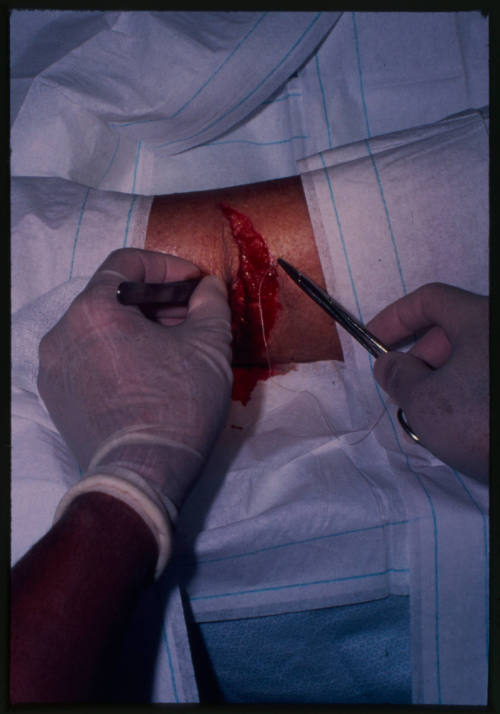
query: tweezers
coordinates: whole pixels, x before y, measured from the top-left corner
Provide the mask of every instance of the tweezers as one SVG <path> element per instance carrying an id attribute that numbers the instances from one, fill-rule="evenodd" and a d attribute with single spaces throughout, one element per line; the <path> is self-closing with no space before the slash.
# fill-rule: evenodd
<path id="1" fill-rule="evenodd" d="M 173 282 L 159 283 L 149 283 L 126 281 L 121 283 L 118 287 L 116 296 L 118 301 L 122 304 L 127 305 L 166 304 L 164 305 L 180 306 L 187 305 L 194 290 L 200 281 L 200 278 Z"/>
<path id="2" fill-rule="evenodd" d="M 277 262 L 300 288 L 358 341 L 373 357 L 377 358 L 381 355 L 389 352 L 389 348 L 369 331 L 357 320 L 345 310 L 342 305 L 327 293 L 303 273 L 281 258 L 278 258 Z M 420 439 L 409 426 L 402 408 L 399 408 L 397 414 L 398 420 L 404 430 L 415 443 L 420 443 Z"/>

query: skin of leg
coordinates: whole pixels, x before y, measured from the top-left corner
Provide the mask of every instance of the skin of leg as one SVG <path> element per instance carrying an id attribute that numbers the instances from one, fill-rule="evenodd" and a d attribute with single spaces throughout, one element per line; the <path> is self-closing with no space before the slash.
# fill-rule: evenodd
<path id="1" fill-rule="evenodd" d="M 296 266 L 321 286 L 325 287 L 323 275 L 300 178 L 293 177 L 273 181 L 201 192 L 156 197 L 152 204 L 144 247 L 149 250 L 169 253 L 191 260 L 207 273 L 217 275 L 230 287 L 235 281 L 239 265 L 238 249 L 232 235 L 230 226 L 220 207 L 221 203 L 228 205 L 248 217 L 267 245 L 274 262 L 279 256 Z M 269 351 L 272 364 L 286 364 L 343 358 L 335 322 L 304 294 L 278 266 L 280 312 L 269 336 Z"/>

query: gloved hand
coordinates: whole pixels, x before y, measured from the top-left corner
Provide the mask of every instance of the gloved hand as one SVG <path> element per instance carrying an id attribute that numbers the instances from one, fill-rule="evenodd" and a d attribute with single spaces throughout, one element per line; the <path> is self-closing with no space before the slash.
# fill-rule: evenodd
<path id="1" fill-rule="evenodd" d="M 451 286 L 436 283 L 426 285 L 388 306 L 372 319 L 366 327 L 389 346 L 424 330 L 407 354 L 394 351 L 375 360 L 374 375 L 380 385 L 404 411 L 412 430 L 420 437 L 422 444 L 443 461 L 456 469 L 485 481 L 488 477 L 489 453 L 489 299 Z"/>
<path id="2" fill-rule="evenodd" d="M 192 295 L 188 307 L 160 309 L 155 321 L 146 318 L 138 307 L 118 304 L 116 297 L 117 286 L 124 280 L 156 282 L 181 280 L 200 276 L 199 270 L 191 262 L 168 255 L 133 249 L 124 249 L 111 253 L 58 323 L 41 341 L 38 383 L 39 392 L 56 426 L 77 458 L 86 478 L 96 473 L 116 476 L 138 484 L 143 491 L 158 493 L 172 517 L 181 505 L 193 481 L 199 472 L 225 419 L 230 400 L 232 378 L 230 313 L 224 283 L 212 276 L 204 277 Z"/>

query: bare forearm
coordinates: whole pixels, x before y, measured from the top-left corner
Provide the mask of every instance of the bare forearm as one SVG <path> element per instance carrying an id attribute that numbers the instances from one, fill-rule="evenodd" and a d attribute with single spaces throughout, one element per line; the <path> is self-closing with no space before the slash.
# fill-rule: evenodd
<path id="1" fill-rule="evenodd" d="M 94 688 L 105 667 L 108 648 L 115 644 L 142 589 L 152 582 L 157 555 L 157 547 L 153 535 L 137 514 L 118 500 L 102 494 L 86 494 L 76 499 L 50 531 L 13 568 L 11 582 L 11 635 L 10 690 L 11 702 L 75 702 L 91 700 Z"/>

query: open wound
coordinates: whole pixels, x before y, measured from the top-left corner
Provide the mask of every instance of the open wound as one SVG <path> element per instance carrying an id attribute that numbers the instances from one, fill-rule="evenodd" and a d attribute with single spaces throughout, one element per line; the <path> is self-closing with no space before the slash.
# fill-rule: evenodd
<path id="1" fill-rule="evenodd" d="M 226 204 L 221 203 L 220 207 L 230 224 L 233 239 L 236 243 L 239 253 L 239 267 L 236 279 L 229 290 L 229 301 L 232 319 L 234 380 L 232 398 L 246 404 L 257 381 L 269 378 L 273 373 L 269 353 L 268 338 L 281 306 L 278 300 L 279 285 L 277 271 L 263 237 L 256 232 L 249 218 Z"/>

